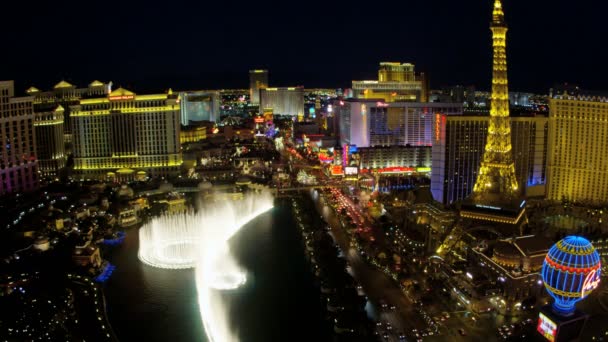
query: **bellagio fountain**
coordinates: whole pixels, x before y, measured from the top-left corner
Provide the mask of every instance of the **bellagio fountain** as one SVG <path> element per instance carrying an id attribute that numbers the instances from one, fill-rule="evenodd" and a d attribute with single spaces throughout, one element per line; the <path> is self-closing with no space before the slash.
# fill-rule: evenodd
<path id="1" fill-rule="evenodd" d="M 168 269 L 181 269 L 194 268 L 196 276 L 198 299 L 202 322 L 209 341 L 220 342 L 231 342 L 239 340 L 228 324 L 226 306 L 218 292 L 236 289 L 246 283 L 246 273 L 240 266 L 231 253 L 228 241 L 234 235 L 247 223 L 273 207 L 273 197 L 269 194 L 246 195 L 243 200 L 215 202 L 202 206 L 196 211 L 157 217 L 140 229 L 140 246 L 138 254 L 140 261 L 154 267 Z"/>

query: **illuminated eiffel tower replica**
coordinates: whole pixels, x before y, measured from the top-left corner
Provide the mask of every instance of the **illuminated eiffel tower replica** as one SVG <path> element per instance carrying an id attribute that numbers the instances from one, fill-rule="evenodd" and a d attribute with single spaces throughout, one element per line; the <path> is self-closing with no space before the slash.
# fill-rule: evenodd
<path id="1" fill-rule="evenodd" d="M 465 231 L 470 231 L 470 228 L 482 226 L 490 227 L 502 235 L 511 236 L 517 234 L 522 235 L 524 226 L 527 222 L 525 211 L 525 201 L 518 186 L 512 154 L 507 71 L 506 42 L 507 25 L 505 23 L 501 0 L 495 0 L 490 28 L 492 32 L 493 48 L 493 68 L 491 106 L 487 139 L 483 157 L 473 191 L 470 197 L 463 202 L 460 209 L 460 220 L 436 253 L 440 254 L 447 252 L 458 241 Z"/>

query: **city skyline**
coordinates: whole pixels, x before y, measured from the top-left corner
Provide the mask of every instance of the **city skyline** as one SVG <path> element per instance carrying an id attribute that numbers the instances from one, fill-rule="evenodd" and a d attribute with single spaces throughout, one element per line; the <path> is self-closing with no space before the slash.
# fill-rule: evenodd
<path id="1" fill-rule="evenodd" d="M 272 85 L 303 85 L 307 87 L 350 87 L 350 80 L 368 79 L 375 74 L 377 63 L 381 61 L 411 62 L 428 75 L 433 88 L 454 84 L 474 85 L 485 91 L 491 77 L 489 49 L 491 45 L 487 27 L 491 2 L 459 3 L 442 1 L 434 3 L 388 4 L 370 13 L 360 6 L 342 7 L 338 5 L 313 3 L 297 8 L 264 4 L 243 5 L 237 10 L 218 3 L 206 4 L 188 4 L 175 9 L 175 16 L 167 16 L 163 7 L 143 6 L 139 3 L 121 4 L 120 8 L 104 5 L 83 12 L 71 3 L 37 5 L 34 9 L 11 3 L 13 15 L 1 24 L 12 52 L 0 57 L 2 79 L 15 79 L 17 94 L 32 85 L 45 90 L 63 78 L 78 85 L 97 79 L 137 91 L 157 91 L 165 88 L 190 89 L 247 87 L 247 70 L 257 68 L 268 68 Z M 508 23 L 517 17 L 517 24 L 510 27 L 509 76 L 513 90 L 546 93 L 553 84 L 563 82 L 576 83 L 585 89 L 605 90 L 602 81 L 608 75 L 597 67 L 608 56 L 596 43 L 608 29 L 596 25 L 604 4 L 594 4 L 593 11 L 584 3 L 538 1 L 531 4 L 509 1 L 505 3 Z M 559 49 L 567 41 L 569 49 Z"/>

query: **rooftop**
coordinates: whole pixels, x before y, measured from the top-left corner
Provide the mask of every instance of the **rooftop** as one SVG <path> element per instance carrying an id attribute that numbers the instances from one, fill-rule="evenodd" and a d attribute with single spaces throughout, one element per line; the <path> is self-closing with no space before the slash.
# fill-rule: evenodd
<path id="1" fill-rule="evenodd" d="M 67 88 L 72 88 L 75 86 L 71 84 L 63 80 L 62 80 L 54 86 L 54 89 Z"/>

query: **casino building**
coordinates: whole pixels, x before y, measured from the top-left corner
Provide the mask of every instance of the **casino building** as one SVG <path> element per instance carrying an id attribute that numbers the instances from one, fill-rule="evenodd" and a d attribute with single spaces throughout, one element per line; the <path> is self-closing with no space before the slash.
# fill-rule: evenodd
<path id="1" fill-rule="evenodd" d="M 547 199 L 560 201 L 564 199 L 576 202 L 606 203 L 608 199 L 608 145 L 606 141 L 608 137 L 608 98 L 604 97 L 578 96 L 565 95 L 555 95 L 549 102 L 550 109 L 549 120 L 550 124 L 549 139 L 548 176 Z"/>
<path id="2" fill-rule="evenodd" d="M 364 148 L 359 148 L 357 152 L 360 160 L 359 167 L 362 169 L 372 169 L 398 167 L 407 167 L 427 172 L 431 169 L 431 147 L 427 146 L 385 146 L 387 147 Z"/>
<path id="3" fill-rule="evenodd" d="M 61 169 L 65 167 L 67 157 L 65 149 L 64 130 L 64 109 L 61 105 L 55 104 L 49 104 L 43 107 L 38 106 L 35 116 L 34 124 L 36 139 L 36 148 L 38 159 L 39 172 L 42 177 L 56 177 Z"/>
<path id="4" fill-rule="evenodd" d="M 138 95 L 120 87 L 105 97 L 81 99 L 77 105 L 72 107 L 71 120 L 73 139 L 74 172 L 82 178 L 111 179 L 127 180 L 144 178 L 148 176 L 167 176 L 177 174 L 182 163 L 180 147 L 180 110 L 179 97 L 170 90 L 167 94 Z"/>
<path id="5" fill-rule="evenodd" d="M 339 129 L 340 145 L 346 144 L 361 147 L 394 146 L 431 146 L 433 142 L 433 135 L 435 115 L 463 115 L 463 104 L 404 102 L 386 102 L 381 99 L 345 99 L 334 101 L 332 105 L 335 115 L 339 121 Z"/>
<path id="6" fill-rule="evenodd" d="M 435 114 L 433 122 L 433 133 L 431 189 L 434 199 L 446 205 L 465 199 L 472 193 L 482 159 L 488 133 L 489 118 L 485 116 Z M 515 162 L 515 172 L 519 186 L 528 197 L 543 196 L 545 192 L 545 185 L 547 181 L 547 173 L 546 169 L 548 153 L 548 118 L 541 115 L 514 117 L 510 117 L 512 155 Z"/>
<path id="7" fill-rule="evenodd" d="M 14 97 L 14 81 L 0 81 L 0 138 L 1 142 L 0 147 L 0 195 L 11 193 L 18 193 L 36 190 L 39 184 L 39 179 L 37 170 L 38 166 L 36 155 L 36 137 L 34 133 L 34 118 L 32 97 Z"/>
<path id="8" fill-rule="evenodd" d="M 52 90 L 43 91 L 33 86 L 26 90 L 28 95 L 33 96 L 34 112 L 44 112 L 49 110 L 49 108 L 57 108 L 57 104 L 63 106 L 64 123 L 63 127 L 66 135 L 65 139 L 68 144 L 71 140 L 71 134 L 69 122 L 70 110 L 71 106 L 76 105 L 80 99 L 106 96 L 111 92 L 112 82 L 106 83 L 95 80 L 84 88 L 78 88 L 74 85 L 64 80 L 53 86 Z"/>
<path id="9" fill-rule="evenodd" d="M 352 86 L 354 97 L 362 99 L 381 99 L 387 102 L 405 101 L 412 102 L 428 102 L 429 94 L 429 89 L 428 80 L 424 73 L 416 74 L 414 65 L 410 63 L 388 62 L 381 62 L 379 66 L 378 76 L 378 80 L 352 80 Z"/>
<path id="10" fill-rule="evenodd" d="M 270 112 L 276 115 L 299 116 L 304 116 L 304 89 L 301 85 L 296 87 L 268 87 L 259 89 L 260 103 L 260 113 L 266 112 Z"/>
<path id="11" fill-rule="evenodd" d="M 509 311 L 515 307 L 509 307 L 507 303 L 518 303 L 531 296 L 541 296 L 544 290 L 539 272 L 542 267 L 545 257 L 551 246 L 551 241 L 544 238 L 531 235 L 498 240 L 472 248 L 470 255 L 480 270 L 499 290 L 499 297 L 493 304 L 497 307 Z M 501 301 L 506 301 L 503 305 Z"/>

